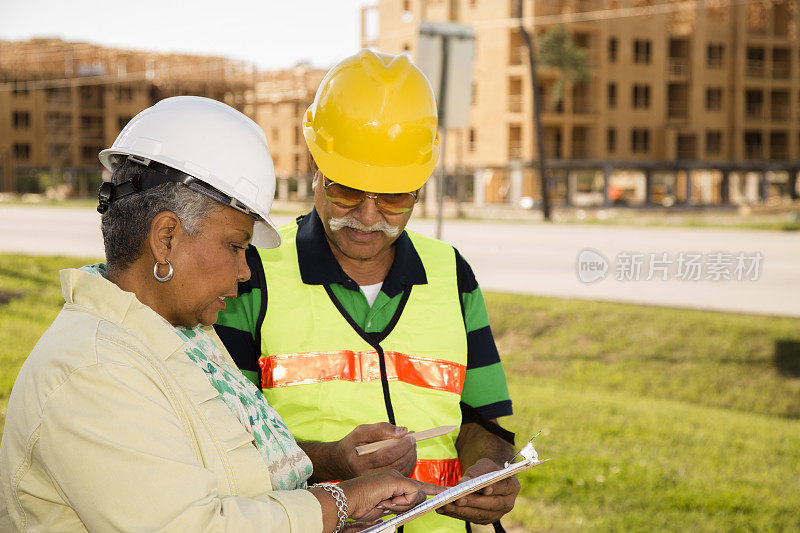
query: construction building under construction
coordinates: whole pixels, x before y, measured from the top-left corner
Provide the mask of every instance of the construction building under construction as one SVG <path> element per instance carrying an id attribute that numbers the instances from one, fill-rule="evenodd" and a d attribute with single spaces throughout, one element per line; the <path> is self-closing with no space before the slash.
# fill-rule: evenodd
<path id="1" fill-rule="evenodd" d="M 86 194 L 96 190 L 101 169 L 97 156 L 100 150 L 111 145 L 125 124 L 138 112 L 166 97 L 178 95 L 198 95 L 217 99 L 243 111 L 247 92 L 253 87 L 254 69 L 250 64 L 225 58 L 112 49 L 84 43 L 67 42 L 53 38 L 14 42 L 0 41 L 0 192 L 41 192 L 50 184 L 65 184 L 76 192 Z"/>
<path id="2" fill-rule="evenodd" d="M 278 180 L 277 198 L 284 200 L 291 198 L 301 201 L 306 200 L 310 193 L 310 173 L 308 152 L 302 132 L 301 121 L 304 113 L 314 99 L 316 91 L 327 70 L 313 68 L 306 64 L 300 64 L 293 68 L 280 70 L 259 72 L 253 90 L 248 93 L 244 111 L 263 128 L 267 136 Z"/>

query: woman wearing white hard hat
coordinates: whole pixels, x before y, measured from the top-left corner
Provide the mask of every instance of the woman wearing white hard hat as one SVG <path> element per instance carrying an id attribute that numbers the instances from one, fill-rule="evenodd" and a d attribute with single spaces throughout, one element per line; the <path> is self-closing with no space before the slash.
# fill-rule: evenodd
<path id="1" fill-rule="evenodd" d="M 237 283 L 251 276 L 243 251 L 251 242 L 261 247 L 276 247 L 281 240 L 268 218 L 275 187 L 275 175 L 264 133 L 250 119 L 224 104 L 204 98 L 178 97 L 164 100 L 134 117 L 100 159 L 113 175 L 98 194 L 107 262 L 60 273 L 66 305 L 24 363 L 11 393 L 0 452 L 0 530 L 45 531 L 340 531 L 347 517 L 367 521 L 381 516 L 385 507 L 401 511 L 425 499 L 418 483 L 391 472 L 326 485 L 306 487 L 312 465 L 260 391 L 239 372 L 211 327 L 228 298 L 236 297 Z"/>

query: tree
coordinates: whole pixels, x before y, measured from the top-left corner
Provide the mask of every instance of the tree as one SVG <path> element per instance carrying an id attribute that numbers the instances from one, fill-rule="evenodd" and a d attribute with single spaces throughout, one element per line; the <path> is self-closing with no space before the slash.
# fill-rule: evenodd
<path id="1" fill-rule="evenodd" d="M 522 15 L 522 0 L 517 0 L 516 13 L 519 24 L 519 31 L 527 47 L 532 91 L 534 101 L 533 112 L 533 120 L 536 134 L 537 164 L 540 180 L 540 190 L 542 198 L 542 212 L 544 221 L 551 221 L 543 138 L 541 93 L 538 83 L 537 61 L 546 67 L 557 68 L 562 74 L 556 81 L 550 98 L 555 105 L 563 98 L 565 86 L 588 80 L 589 75 L 586 59 L 587 51 L 577 45 L 573 35 L 566 30 L 563 25 L 556 26 L 542 34 L 537 53 L 533 38 L 526 29 Z"/>
<path id="2" fill-rule="evenodd" d="M 538 87 L 538 80 L 536 59 L 534 43 L 532 38 L 526 30 L 522 16 L 522 0 L 517 0 L 517 17 L 519 21 L 519 31 L 525 42 L 527 47 L 532 91 L 534 103 L 533 110 L 533 120 L 536 134 L 537 144 L 537 163 L 540 179 L 540 191 L 542 198 L 542 213 L 544 221 L 551 221 L 544 155 L 543 132 L 541 121 L 542 106 L 541 105 L 541 94 Z"/>
<path id="3" fill-rule="evenodd" d="M 537 56 L 538 63 L 543 67 L 554 68 L 560 71 L 560 75 L 555 81 L 550 98 L 552 104 L 556 105 L 563 99 L 565 87 L 587 81 L 589 77 L 589 71 L 586 60 L 588 51 L 577 44 L 573 35 L 562 25 L 557 25 L 547 31 L 539 37 Z"/>

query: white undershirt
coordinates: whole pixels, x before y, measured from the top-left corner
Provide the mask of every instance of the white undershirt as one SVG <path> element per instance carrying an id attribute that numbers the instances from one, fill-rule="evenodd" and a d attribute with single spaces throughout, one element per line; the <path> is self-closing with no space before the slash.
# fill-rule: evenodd
<path id="1" fill-rule="evenodd" d="M 365 296 L 371 308 L 377 296 L 381 289 L 383 281 L 379 282 L 380 283 L 369 285 L 360 285 L 361 290 Z"/>

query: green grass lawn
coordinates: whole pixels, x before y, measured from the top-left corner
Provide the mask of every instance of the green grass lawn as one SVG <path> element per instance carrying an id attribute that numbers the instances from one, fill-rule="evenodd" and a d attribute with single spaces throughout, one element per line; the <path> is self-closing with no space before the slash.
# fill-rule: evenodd
<path id="1" fill-rule="evenodd" d="M 22 363 L 41 335 L 56 316 L 64 302 L 61 292 L 58 273 L 59 269 L 82 266 L 93 261 L 71 258 L 33 257 L 0 254 L 0 424 L 4 424 L 7 401 L 15 378 Z"/>
<path id="2" fill-rule="evenodd" d="M 503 357 L 516 414 L 505 422 L 523 440 L 543 427 L 544 431 L 535 441 L 541 456 L 554 459 L 522 475 L 523 492 L 511 517 L 524 531 L 600 530 L 605 531 L 709 531 L 800 531 L 800 320 L 489 293 L 486 297 L 492 324 Z M 21 362 L 61 307 L 57 269 L 88 264 L 91 260 L 0 255 L 0 414 L 2 424 L 11 387 Z"/>
<path id="3" fill-rule="evenodd" d="M 535 442 L 541 456 L 554 460 L 523 474 L 522 498 L 511 516 L 527 530 L 702 531 L 800 531 L 800 320 L 793 319 L 487 293 L 489 314 L 508 377 L 516 414 L 506 423 L 523 439 L 545 429 Z"/>

